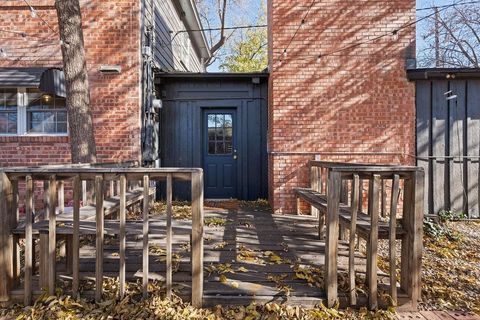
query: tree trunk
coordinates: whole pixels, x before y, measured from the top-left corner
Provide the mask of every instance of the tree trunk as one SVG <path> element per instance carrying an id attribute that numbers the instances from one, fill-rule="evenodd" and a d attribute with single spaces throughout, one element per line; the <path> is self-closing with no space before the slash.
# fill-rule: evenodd
<path id="1" fill-rule="evenodd" d="M 66 101 L 68 116 L 72 163 L 96 163 L 96 150 L 92 117 L 87 69 L 85 55 L 81 13 L 79 0 L 56 0 L 55 5 L 58 18 L 60 37 L 62 41 L 62 50 L 66 89 Z"/>

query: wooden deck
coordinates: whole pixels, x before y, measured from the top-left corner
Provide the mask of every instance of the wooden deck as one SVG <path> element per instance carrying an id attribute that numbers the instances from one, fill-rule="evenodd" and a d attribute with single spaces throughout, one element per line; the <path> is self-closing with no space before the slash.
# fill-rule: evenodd
<path id="1" fill-rule="evenodd" d="M 205 306 L 247 304 L 254 301 L 259 302 L 277 301 L 306 306 L 311 306 L 325 301 L 323 278 L 325 243 L 318 238 L 318 220 L 310 216 L 287 216 L 273 215 L 269 212 L 250 209 L 216 209 L 211 208 L 205 211 L 205 228 L 204 267 L 205 273 L 203 302 Z M 176 271 L 173 275 L 174 290 L 188 301 L 191 295 L 191 273 L 189 244 L 191 231 L 191 222 L 187 220 L 173 220 L 173 242 L 174 264 Z M 166 222 L 165 215 L 150 217 L 149 250 L 149 279 L 165 280 L 165 256 Z M 142 279 L 142 221 L 128 220 L 126 230 L 127 237 L 126 250 L 126 278 L 131 281 Z M 118 240 L 114 237 L 107 237 L 104 248 L 105 252 L 103 268 L 105 276 L 118 277 L 119 267 L 119 251 Z M 96 256 L 95 243 L 81 246 L 80 259 L 81 279 L 94 281 Z M 340 298 L 346 302 L 348 286 L 347 280 L 348 244 L 341 242 L 339 246 L 339 277 L 344 285 L 339 284 Z M 67 273 L 65 261 L 58 261 L 57 266 L 58 278 L 71 282 L 71 275 Z M 363 255 L 357 254 L 356 265 L 359 277 L 364 279 L 366 260 Z M 113 234 L 117 233 L 118 221 L 105 219 L 105 232 Z M 80 226 L 83 234 L 94 234 L 95 222 L 83 221 Z M 23 294 L 23 285 L 12 291 L 12 297 L 21 301 Z M 33 278 L 33 296 L 39 296 L 38 279 Z M 61 234 L 63 229 L 71 228 L 70 223 L 64 223 L 56 229 Z M 388 274 L 379 272 L 379 281 L 388 281 Z M 311 280 L 299 279 L 302 276 Z M 363 303 L 360 296 L 359 303 Z M 86 292 L 82 295 L 91 295 Z"/>

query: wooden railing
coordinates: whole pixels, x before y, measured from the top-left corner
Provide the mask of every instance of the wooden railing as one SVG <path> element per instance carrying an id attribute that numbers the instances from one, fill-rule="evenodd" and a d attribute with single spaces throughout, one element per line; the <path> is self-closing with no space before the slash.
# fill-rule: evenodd
<path id="1" fill-rule="evenodd" d="M 349 258 L 348 269 L 350 286 L 349 299 L 352 305 L 356 305 L 355 282 L 355 236 L 367 240 L 367 261 L 366 280 L 369 307 L 374 310 L 378 305 L 377 262 L 379 238 L 388 240 L 389 248 L 388 252 L 390 287 L 389 294 L 395 306 L 402 297 L 403 303 L 408 309 L 416 309 L 417 303 L 421 296 L 421 272 L 423 221 L 424 173 L 420 167 L 404 166 L 374 165 L 311 161 L 310 166 L 311 187 L 312 193 L 318 195 L 319 202 L 312 201 L 312 212 L 319 215 L 319 229 L 321 234 L 324 222 L 326 226 L 325 287 L 328 305 L 332 306 L 338 300 L 337 285 L 338 242 L 345 228 L 350 230 L 349 245 Z M 396 239 L 401 239 L 400 290 L 397 290 L 396 263 Z M 404 199 L 399 196 L 402 190 Z"/>
<path id="2" fill-rule="evenodd" d="M 141 181 L 143 188 L 143 225 L 142 229 L 143 245 L 142 252 L 143 296 L 147 298 L 149 259 L 149 207 L 152 194 L 151 181 L 166 181 L 166 279 L 167 297 L 172 294 L 172 185 L 174 180 L 191 181 L 192 217 L 191 257 L 192 279 L 192 305 L 202 306 L 203 281 L 203 169 L 191 168 L 144 168 L 120 165 L 79 165 L 8 168 L 0 169 L 0 302 L 10 302 L 12 288 L 20 283 L 21 265 L 18 238 L 25 237 L 24 278 L 24 301 L 26 305 L 32 303 L 32 277 L 34 254 L 33 230 L 38 231 L 39 243 L 39 274 L 40 286 L 46 288 L 50 294 L 54 294 L 56 286 L 56 249 L 58 237 L 57 221 L 64 211 L 64 185 L 69 184 L 73 190 L 73 216 L 63 221 L 71 220 L 73 225 L 70 244 L 72 259 L 72 295 L 76 297 L 79 293 L 79 238 L 83 221 L 80 217 L 85 208 L 81 208 L 81 202 L 86 200 L 86 182 L 93 183 L 95 206 L 92 210 L 96 228 L 95 299 L 100 301 L 102 296 L 105 212 L 104 201 L 106 193 L 117 198 L 119 219 L 113 222 L 119 238 L 119 275 L 120 297 L 125 294 L 125 274 L 126 228 L 129 224 L 126 220 L 126 207 L 130 204 L 128 200 L 128 183 Z M 35 181 L 47 181 L 44 196 L 45 211 L 43 224 L 38 214 L 34 215 L 36 199 L 34 193 Z M 25 218 L 21 222 L 19 213 L 21 205 L 25 207 Z"/>

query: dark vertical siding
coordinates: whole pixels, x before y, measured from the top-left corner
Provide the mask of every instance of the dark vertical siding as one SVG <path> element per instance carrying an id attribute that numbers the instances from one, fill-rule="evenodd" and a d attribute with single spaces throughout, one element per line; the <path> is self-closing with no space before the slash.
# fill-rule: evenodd
<path id="1" fill-rule="evenodd" d="M 162 166 L 169 167 L 203 167 L 202 159 L 203 135 L 203 110 L 217 108 L 222 109 L 235 107 L 237 116 L 236 120 L 238 144 L 237 181 L 238 199 L 255 200 L 259 198 L 267 198 L 267 78 L 262 78 L 261 84 L 253 84 L 251 77 L 239 78 L 211 78 L 199 76 L 194 78 L 170 78 L 162 79 L 162 85 L 158 88 L 163 94 L 164 105 L 161 117 L 161 152 Z M 179 198 L 188 198 L 187 187 L 180 183 L 175 186 L 176 191 L 174 195 Z"/>
<path id="2" fill-rule="evenodd" d="M 416 85 L 417 124 L 416 128 L 417 146 L 417 164 L 425 168 L 426 176 L 426 207 L 429 214 L 436 214 L 442 210 L 451 210 L 455 212 L 466 212 L 470 218 L 479 218 L 479 165 L 480 145 L 480 80 L 449 80 L 434 79 L 430 80 L 417 80 Z M 445 93 L 451 90 L 453 95 L 457 95 L 457 99 L 447 100 Z"/>

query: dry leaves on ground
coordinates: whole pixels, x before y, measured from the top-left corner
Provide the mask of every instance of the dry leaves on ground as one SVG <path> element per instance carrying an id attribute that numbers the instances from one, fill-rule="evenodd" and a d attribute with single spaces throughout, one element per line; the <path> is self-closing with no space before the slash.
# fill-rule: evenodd
<path id="1" fill-rule="evenodd" d="M 202 309 L 194 308 L 175 295 L 171 300 L 165 298 L 165 289 L 159 282 L 153 282 L 148 285 L 149 296 L 146 300 L 141 299 L 141 283 L 128 284 L 125 298 L 117 300 L 118 286 L 115 279 L 107 279 L 104 284 L 105 300 L 99 303 L 95 303 L 84 299 L 76 300 L 58 290 L 56 296 L 43 295 L 30 307 L 14 306 L 9 309 L 0 309 L 0 316 L 22 320 L 31 319 L 146 319 L 170 319 L 174 320 L 193 319 L 219 320 L 224 319 L 228 320 L 247 319 L 293 319 L 303 320 L 326 319 L 392 319 L 394 315 L 391 311 L 382 311 L 370 312 L 365 309 L 354 311 L 349 309 L 341 311 L 336 308 L 327 308 L 322 305 L 315 308 L 305 308 L 283 305 L 275 303 L 269 303 L 262 305 L 253 303 L 247 306 L 229 307 L 216 306 L 210 309 Z"/>
<path id="2" fill-rule="evenodd" d="M 480 315 L 480 221 L 471 222 L 447 222 L 446 226 L 452 231 L 449 235 L 436 238 L 425 236 L 422 271 L 422 307 L 427 310 L 444 309 L 453 310 L 472 311 Z"/>

